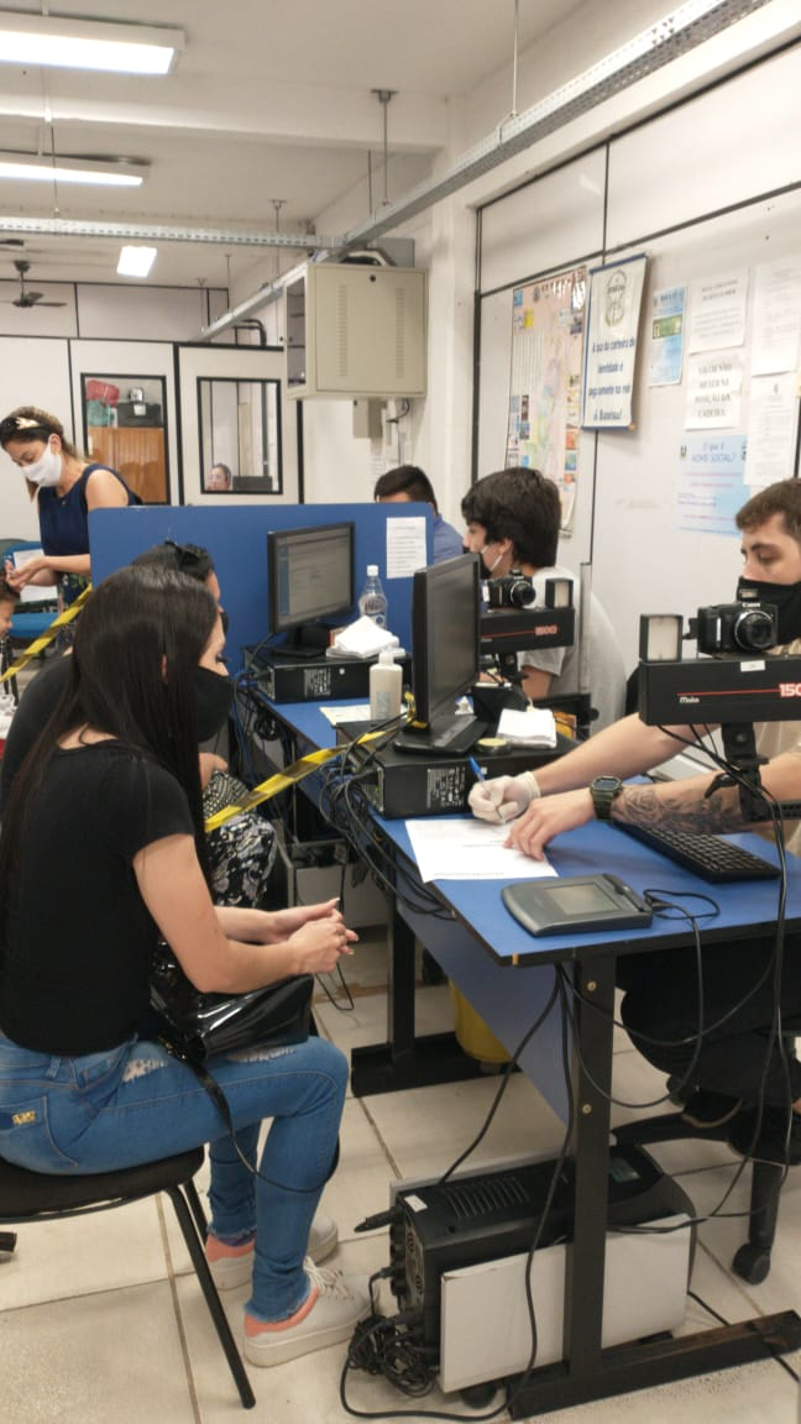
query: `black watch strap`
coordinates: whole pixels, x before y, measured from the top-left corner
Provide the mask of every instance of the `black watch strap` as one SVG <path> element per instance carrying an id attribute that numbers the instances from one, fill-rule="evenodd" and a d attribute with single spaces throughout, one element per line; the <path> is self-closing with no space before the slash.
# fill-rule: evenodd
<path id="1" fill-rule="evenodd" d="M 601 776 L 595 778 L 590 785 L 590 792 L 592 799 L 595 813 L 597 820 L 610 820 L 613 803 L 623 789 L 623 782 L 615 776 Z"/>

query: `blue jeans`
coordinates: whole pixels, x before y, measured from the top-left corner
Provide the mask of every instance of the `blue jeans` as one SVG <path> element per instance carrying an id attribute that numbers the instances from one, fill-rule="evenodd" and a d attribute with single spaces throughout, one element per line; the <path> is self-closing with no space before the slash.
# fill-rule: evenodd
<path id="1" fill-rule="evenodd" d="M 221 1241 L 236 1245 L 256 1234 L 252 1296 L 246 1308 L 257 1320 L 278 1321 L 295 1313 L 310 1290 L 302 1265 L 312 1221 L 335 1151 L 347 1080 L 347 1061 L 337 1048 L 316 1036 L 291 1047 L 251 1049 L 209 1060 L 208 1069 L 223 1089 L 243 1155 L 254 1164 L 262 1119 L 273 1118 L 255 1178 L 240 1161 L 217 1108 L 192 1071 L 155 1042 L 134 1039 L 106 1052 L 71 1058 L 54 1057 L 17 1046 L 0 1033 L 0 1157 L 37 1172 L 75 1175 L 111 1171 L 168 1156 L 210 1142 L 212 1230 Z"/>

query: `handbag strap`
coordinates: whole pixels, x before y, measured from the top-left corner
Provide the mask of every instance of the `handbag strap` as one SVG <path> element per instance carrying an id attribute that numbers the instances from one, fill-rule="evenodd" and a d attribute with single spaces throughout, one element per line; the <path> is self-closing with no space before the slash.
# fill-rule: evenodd
<path id="1" fill-rule="evenodd" d="M 225 1093 L 220 1085 L 206 1067 L 203 1061 L 178 1050 L 171 1043 L 165 1043 L 168 1051 L 190 1067 L 218 1110 L 230 1136 L 239 1159 L 251 1174 L 267 1184 L 297 1195 L 310 1195 L 321 1191 L 329 1179 L 330 1171 L 321 1182 L 310 1188 L 297 1188 L 267 1177 L 249 1162 L 240 1148 Z M 332 1171 L 338 1159 L 338 1152 L 333 1156 Z"/>

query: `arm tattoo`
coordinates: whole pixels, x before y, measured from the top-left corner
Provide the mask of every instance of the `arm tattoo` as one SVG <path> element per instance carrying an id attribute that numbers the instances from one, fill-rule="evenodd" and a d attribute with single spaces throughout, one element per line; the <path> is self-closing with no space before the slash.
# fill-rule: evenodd
<path id="1" fill-rule="evenodd" d="M 682 793 L 682 783 L 678 781 L 654 786 L 627 787 L 613 803 L 612 819 L 647 826 L 659 827 L 665 825 L 691 833 L 710 833 L 723 834 L 744 829 L 744 824 L 737 788 L 720 788 L 706 799 L 696 789 Z"/>

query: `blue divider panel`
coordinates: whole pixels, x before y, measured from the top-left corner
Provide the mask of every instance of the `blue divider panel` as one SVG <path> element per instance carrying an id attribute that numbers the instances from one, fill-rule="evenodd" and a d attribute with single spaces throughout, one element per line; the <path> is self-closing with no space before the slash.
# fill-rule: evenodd
<path id="1" fill-rule="evenodd" d="M 222 591 L 222 601 L 230 619 L 228 647 L 234 672 L 241 666 L 241 647 L 259 643 L 268 633 L 267 532 L 352 520 L 355 527 L 355 592 L 358 599 L 368 563 L 377 563 L 388 600 L 388 626 L 408 652 L 411 645 L 410 609 L 412 578 L 387 579 L 386 572 L 386 528 L 388 521 L 425 515 L 428 559 L 432 548 L 432 520 L 430 507 L 417 504 L 358 504 L 322 505 L 240 505 L 215 508 L 183 506 L 147 506 L 93 511 L 88 518 L 94 582 L 98 581 L 148 548 L 167 539 L 204 546 L 213 556 Z"/>

